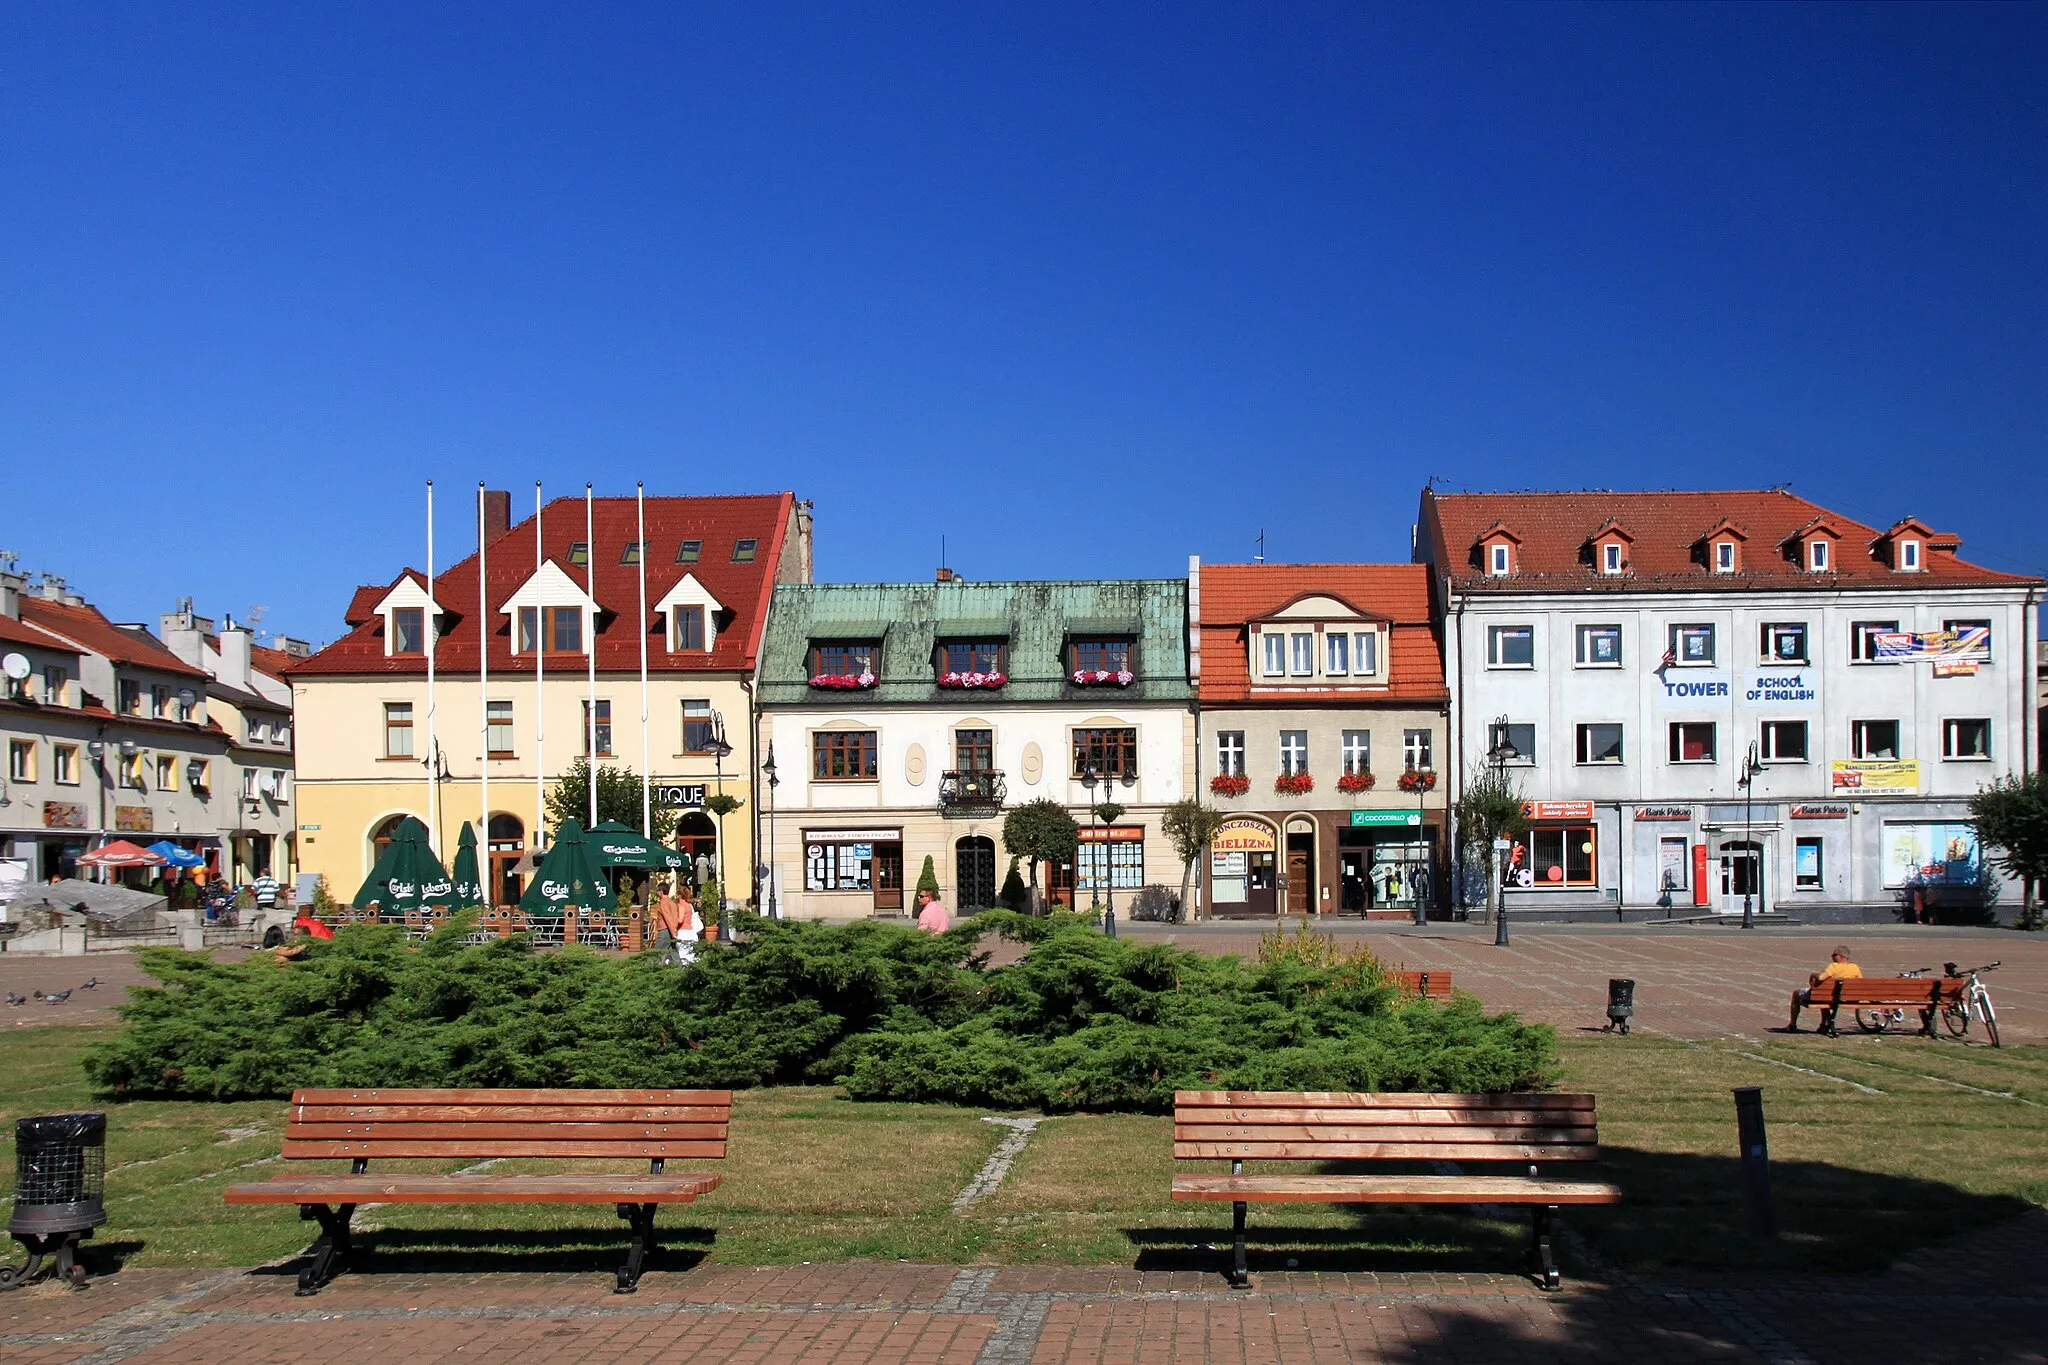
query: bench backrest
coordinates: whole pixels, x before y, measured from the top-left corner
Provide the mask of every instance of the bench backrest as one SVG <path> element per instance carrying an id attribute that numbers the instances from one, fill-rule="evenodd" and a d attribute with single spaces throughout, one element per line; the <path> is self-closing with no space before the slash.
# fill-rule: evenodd
<path id="1" fill-rule="evenodd" d="M 1866 977 L 1829 980 L 1813 991 L 1813 998 L 1824 1003 L 1846 1005 L 1873 1004 L 1910 1004 L 1937 1005 L 1944 1001 L 1956 998 L 1967 983 L 1961 978 Z"/>
<path id="2" fill-rule="evenodd" d="M 1450 999 L 1452 991 L 1450 971 L 1445 970 L 1431 971 L 1395 971 L 1387 974 L 1388 979 L 1405 993 L 1416 994 L 1428 999 Z"/>
<path id="3" fill-rule="evenodd" d="M 328 1089 L 294 1092 L 282 1153 L 285 1158 L 468 1158 L 523 1157 L 722 1158 L 726 1153 L 731 1104 L 729 1090 L 456 1090 Z"/>
<path id="4" fill-rule="evenodd" d="M 1324 1160 L 1590 1161 L 1598 1159 L 1595 1096 L 1588 1094 L 1329 1093 L 1177 1091 L 1174 1154 L 1177 1158 Z"/>

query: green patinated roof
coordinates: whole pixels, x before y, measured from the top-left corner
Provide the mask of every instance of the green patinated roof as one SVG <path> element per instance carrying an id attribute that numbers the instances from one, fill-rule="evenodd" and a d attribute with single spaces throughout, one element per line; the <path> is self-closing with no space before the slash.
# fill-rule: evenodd
<path id="1" fill-rule="evenodd" d="M 1103 691 L 1127 700 L 1192 701 L 1186 653 L 1186 582 L 1168 579 L 1091 582 L 1009 582 L 787 585 L 776 587 L 762 646 L 759 696 L 762 706 L 817 704 L 834 696 L 859 697 L 862 703 L 927 703 L 976 695 L 1015 701 L 1079 701 Z M 1008 682 L 999 691 L 973 694 L 937 686 L 932 655 L 938 641 L 996 637 L 1006 638 L 1009 650 Z M 1136 641 L 1135 682 L 1127 688 L 1078 688 L 1067 682 L 1063 647 L 1071 635 L 1128 636 Z M 834 693 L 809 687 L 809 649 L 814 642 L 880 640 L 879 685 L 862 693 Z"/>

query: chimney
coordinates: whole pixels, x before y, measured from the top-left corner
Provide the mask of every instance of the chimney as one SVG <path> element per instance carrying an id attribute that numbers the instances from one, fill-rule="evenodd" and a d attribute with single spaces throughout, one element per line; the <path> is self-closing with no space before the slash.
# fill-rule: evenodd
<path id="1" fill-rule="evenodd" d="M 292 637 L 278 636 L 274 638 L 274 647 L 281 652 L 293 658 L 308 658 L 313 651 L 310 642 Z"/>
<path id="2" fill-rule="evenodd" d="M 790 533 L 786 538 L 778 564 L 776 582 L 780 584 L 810 584 L 813 580 L 813 510 L 810 500 L 795 499 Z"/>
<path id="3" fill-rule="evenodd" d="M 506 533 L 510 527 L 510 491 L 486 489 L 483 494 L 483 535 L 486 543 Z"/>
<path id="4" fill-rule="evenodd" d="M 253 691 L 252 657 L 251 648 L 253 638 L 251 632 L 245 627 L 230 623 L 223 626 L 219 633 L 219 650 L 220 662 L 217 676 L 221 681 L 244 691 Z"/>
<path id="5" fill-rule="evenodd" d="M 955 581 L 954 571 L 947 567 L 939 567 L 936 571 L 936 582 L 945 583 Z"/>
<path id="6" fill-rule="evenodd" d="M 193 598 L 179 598 L 176 611 L 161 615 L 159 635 L 165 645 L 181 660 L 196 667 L 204 667 L 204 637 L 213 633 L 214 624 L 211 619 L 197 615 L 193 610 Z"/>
<path id="7" fill-rule="evenodd" d="M 20 616 L 20 600 L 22 592 L 26 585 L 26 580 L 23 575 L 10 571 L 0 571 L 0 614 L 18 620 Z"/>

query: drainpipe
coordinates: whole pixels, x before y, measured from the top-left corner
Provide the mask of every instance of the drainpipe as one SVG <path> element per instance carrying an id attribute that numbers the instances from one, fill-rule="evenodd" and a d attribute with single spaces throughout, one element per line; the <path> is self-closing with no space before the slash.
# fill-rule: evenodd
<path id="1" fill-rule="evenodd" d="M 1463 754 L 1463 712 L 1470 703 L 1463 686 L 1462 620 L 1466 603 L 1460 595 L 1454 613 L 1454 667 L 1452 675 L 1460 684 L 1451 698 L 1457 709 L 1455 722 L 1446 721 L 1451 733 L 1453 759 L 1452 782 L 1455 795 L 1446 798 L 1447 841 L 1453 854 L 1453 883 L 1459 911 L 1464 912 L 1467 897 L 1464 885 L 1465 865 L 1462 856 L 1462 829 L 1455 820 L 1454 808 L 1456 799 L 1461 799 L 1465 770 Z"/>

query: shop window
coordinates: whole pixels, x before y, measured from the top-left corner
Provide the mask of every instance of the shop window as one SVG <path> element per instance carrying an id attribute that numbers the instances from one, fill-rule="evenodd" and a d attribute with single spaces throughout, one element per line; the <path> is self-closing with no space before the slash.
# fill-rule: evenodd
<path id="1" fill-rule="evenodd" d="M 1496 722 L 1489 725 L 1487 743 L 1488 755 L 1499 754 L 1505 766 L 1534 766 L 1536 759 L 1536 726 L 1532 723 Z"/>
<path id="2" fill-rule="evenodd" d="M 687 539 L 680 542 L 675 559 L 677 564 L 691 564 L 699 562 L 702 549 L 702 541 L 698 539 Z"/>
<path id="3" fill-rule="evenodd" d="M 1795 889 L 1802 891 L 1820 891 L 1824 889 L 1823 839 L 1819 837 L 1801 837 L 1795 840 Z"/>
<path id="4" fill-rule="evenodd" d="M 594 702 L 586 700 L 582 702 L 583 722 L 582 728 L 583 750 L 585 757 L 613 757 L 612 707 L 609 699 L 601 699 Z"/>
<path id="5" fill-rule="evenodd" d="M 829 676 L 857 677 L 873 675 L 876 648 L 873 642 L 854 642 L 822 643 L 812 648 L 811 677 Z"/>
<path id="6" fill-rule="evenodd" d="M 410 758 L 414 756 L 413 724 L 413 705 L 408 703 L 384 703 L 384 724 L 385 736 L 384 755 L 388 758 Z"/>
<path id="7" fill-rule="evenodd" d="M 672 608 L 673 638 L 672 652 L 699 651 L 705 649 L 706 629 L 706 608 L 701 605 L 678 605 Z"/>
<path id="8" fill-rule="evenodd" d="M 1217 773 L 1224 776 L 1243 776 L 1245 772 L 1245 762 L 1246 752 L 1244 731 L 1219 731 L 1217 737 Z"/>
<path id="9" fill-rule="evenodd" d="M 709 754 L 717 737 L 716 721 L 709 699 L 686 699 L 682 701 L 683 754 Z"/>
<path id="10" fill-rule="evenodd" d="M 1807 721 L 1764 721 L 1760 728 L 1760 753 L 1763 760 L 1775 762 L 1806 762 L 1809 757 L 1809 730 Z"/>
<path id="11" fill-rule="evenodd" d="M 814 778 L 827 781 L 872 780 L 878 776 L 878 737 L 876 731 L 820 731 L 813 734 Z"/>
<path id="12" fill-rule="evenodd" d="M 1857 621 L 1852 623 L 1851 632 L 1852 651 L 1851 656 L 1852 662 L 1869 663 L 1880 661 L 1876 640 L 1877 636 L 1896 633 L 1900 623 L 1894 619 L 1881 621 Z"/>
<path id="13" fill-rule="evenodd" d="M 515 740 L 514 731 L 514 703 L 509 700 L 492 700 L 486 704 L 487 734 L 487 748 L 492 758 L 513 757 Z"/>
<path id="14" fill-rule="evenodd" d="M 170 756 L 159 756 L 156 765 L 156 789 L 160 791 L 175 791 L 177 787 L 177 778 L 176 774 L 177 760 Z"/>
<path id="15" fill-rule="evenodd" d="M 1102 671 L 1113 673 L 1131 670 L 1132 644 L 1128 639 L 1077 639 L 1069 643 L 1069 672 Z"/>
<path id="16" fill-rule="evenodd" d="M 1860 759 L 1896 760 L 1899 756 L 1899 722 L 1895 720 L 1859 720 L 1852 723 L 1852 757 Z"/>
<path id="17" fill-rule="evenodd" d="M 642 557 L 643 543 L 638 541 L 626 543 L 622 550 L 619 562 L 622 566 L 637 565 L 641 562 Z"/>
<path id="18" fill-rule="evenodd" d="M 939 646 L 940 672 L 964 674 L 1004 672 L 1005 644 L 1001 641 L 952 641 Z"/>
<path id="19" fill-rule="evenodd" d="M 978 773 L 994 771 L 993 730 L 984 728 L 955 730 L 955 766 L 958 771 Z"/>
<path id="20" fill-rule="evenodd" d="M 732 556 L 732 563 L 746 563 L 753 562 L 756 558 L 758 546 L 758 539 L 749 537 L 736 540 Z"/>
<path id="21" fill-rule="evenodd" d="M 55 744 L 52 751 L 53 761 L 53 779 L 56 783 L 66 785 L 75 785 L 79 783 L 78 768 L 78 750 L 75 745 Z"/>
<path id="22" fill-rule="evenodd" d="M 1986 719 L 1950 719 L 1944 721 L 1944 758 L 1951 760 L 1987 760 L 1991 757 L 1990 746 L 1990 721 Z"/>
<path id="23" fill-rule="evenodd" d="M 1342 748 L 1343 772 L 1347 775 L 1363 774 L 1370 771 L 1370 732 L 1362 730 L 1347 730 L 1342 733 Z"/>
<path id="24" fill-rule="evenodd" d="M 541 608 L 524 607 L 519 610 L 519 653 L 535 652 L 537 640 L 544 640 L 546 652 L 567 653 L 582 653 L 583 608 L 576 606 L 549 606 Z"/>
<path id="25" fill-rule="evenodd" d="M 1137 777 L 1137 753 L 1136 728 L 1077 728 L 1073 733 L 1073 761 L 1072 776 L 1078 779 L 1090 770 L 1100 777 L 1133 778 Z"/>
<path id="26" fill-rule="evenodd" d="M 10 782 L 29 783 L 36 781 L 36 746 L 34 740 L 9 740 L 8 753 L 8 768 Z"/>
<path id="27" fill-rule="evenodd" d="M 1272 632 L 1262 633 L 1262 673 L 1269 677 L 1283 677 L 1286 671 L 1286 640 L 1284 634 Z"/>
<path id="28" fill-rule="evenodd" d="M 868 842 L 816 840 L 806 838 L 805 889 L 809 891 L 871 891 L 873 886 L 873 844 Z"/>
<path id="29" fill-rule="evenodd" d="M 1712 624 L 1683 624 L 1670 626 L 1670 646 L 1665 658 L 1666 665 L 1682 667 L 1710 667 L 1716 662 L 1715 629 Z"/>
<path id="30" fill-rule="evenodd" d="M 1427 729 L 1404 730 L 1403 747 L 1404 768 L 1419 770 L 1433 770 L 1432 731 Z"/>
<path id="31" fill-rule="evenodd" d="M 1527 625 L 1489 626 L 1488 633 L 1488 666 L 1494 668 L 1534 668 L 1533 641 L 1533 627 Z"/>
<path id="32" fill-rule="evenodd" d="M 1623 663 L 1621 629 L 1617 624 L 1580 625 L 1576 630 L 1576 662 L 1583 667 L 1618 667 Z"/>
<path id="33" fill-rule="evenodd" d="M 1295 676 L 1313 676 L 1315 664 L 1314 635 L 1309 632 L 1294 632 L 1289 635 L 1289 673 Z"/>
<path id="34" fill-rule="evenodd" d="M 1145 885 L 1142 830 L 1135 828 L 1088 829 L 1083 827 L 1075 863 L 1076 889 L 1088 892 L 1099 892 L 1103 884 L 1105 863 L 1111 890 L 1137 890 Z"/>
<path id="35" fill-rule="evenodd" d="M 419 655 L 424 653 L 424 609 L 419 607 L 402 607 L 393 609 L 390 615 L 393 630 L 392 653 L 396 655 Z"/>
<path id="36" fill-rule="evenodd" d="M 1969 656 L 1980 662 L 1990 662 L 1992 658 L 1992 623 L 1990 619 L 1976 618 L 1972 619 L 1945 619 L 1942 624 L 1945 631 L 1960 633 L 1967 630 L 1980 630 L 1984 634 L 1981 648 Z"/>
<path id="37" fill-rule="evenodd" d="M 1597 884 L 1596 867 L 1597 831 L 1593 825 L 1537 826 L 1529 831 L 1530 864 L 1535 887 L 1587 887 Z"/>
<path id="38" fill-rule="evenodd" d="M 1763 662 L 1775 664 L 1804 664 L 1809 662 L 1808 647 L 1808 625 L 1803 622 L 1790 623 L 1768 623 L 1761 627 L 1760 654 Z"/>
<path id="39" fill-rule="evenodd" d="M 1289 776 L 1308 773 L 1308 741 L 1307 732 L 1303 730 L 1281 730 L 1279 736 L 1280 772 Z"/>
<path id="40" fill-rule="evenodd" d="M 1588 723 L 1577 726 L 1577 763 L 1584 765 L 1608 764 L 1618 765 L 1623 763 L 1623 726 L 1619 723 Z"/>
<path id="41" fill-rule="evenodd" d="M 1669 760 L 1673 763 L 1711 763 L 1716 761 L 1716 724 L 1711 722 L 1676 722 L 1669 725 Z"/>

